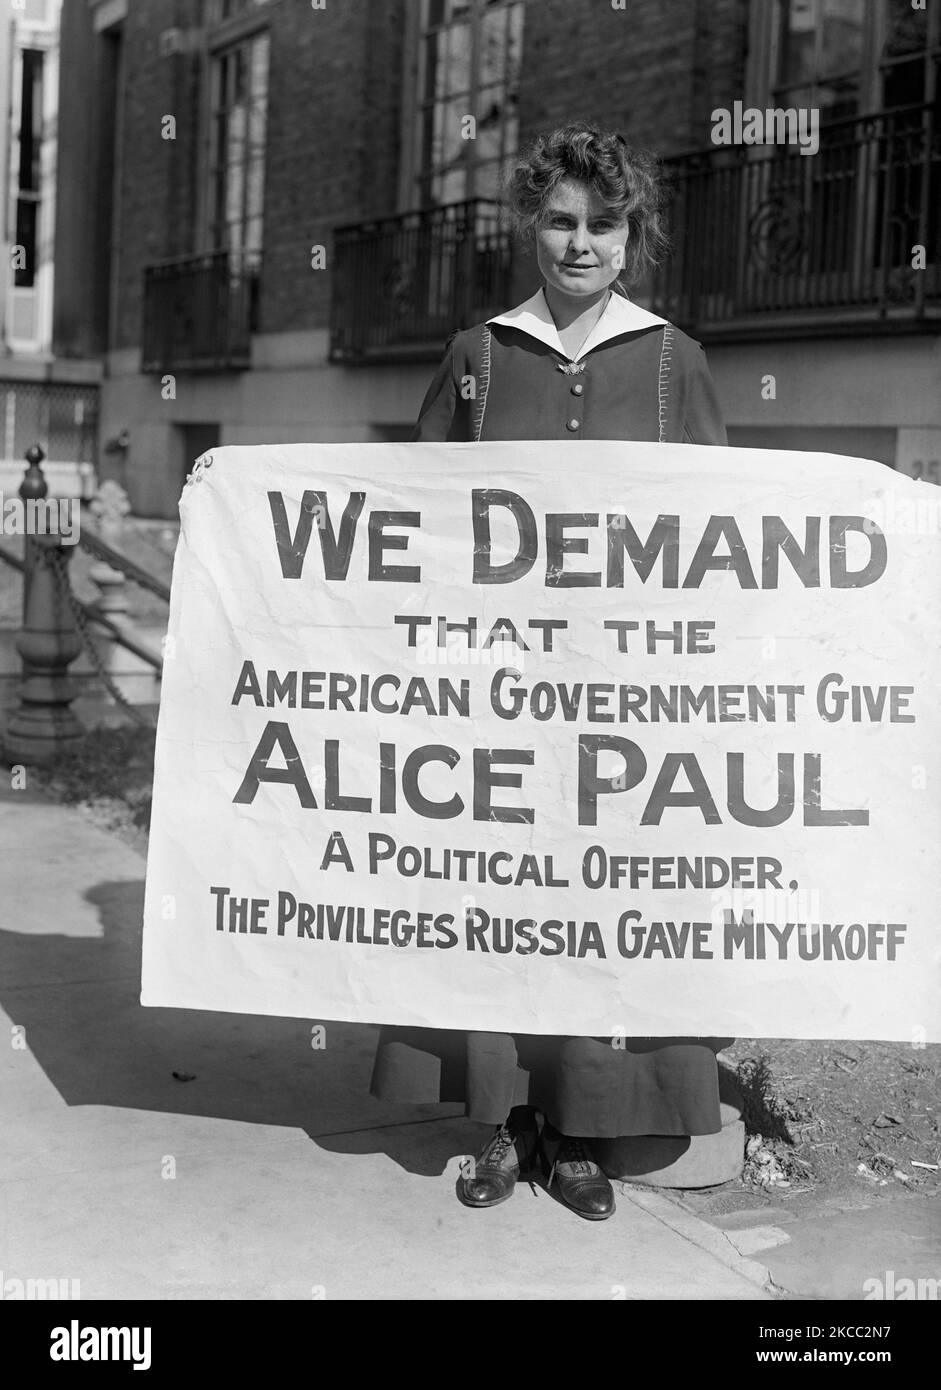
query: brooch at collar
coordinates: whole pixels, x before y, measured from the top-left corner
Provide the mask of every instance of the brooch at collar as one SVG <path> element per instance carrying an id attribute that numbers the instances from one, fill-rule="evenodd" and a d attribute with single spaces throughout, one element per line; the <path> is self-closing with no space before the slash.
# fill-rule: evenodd
<path id="1" fill-rule="evenodd" d="M 558 363 L 557 365 L 559 370 L 566 374 L 571 375 L 579 374 L 585 371 L 586 367 L 586 363 L 582 362 L 574 362 L 572 363 Z"/>

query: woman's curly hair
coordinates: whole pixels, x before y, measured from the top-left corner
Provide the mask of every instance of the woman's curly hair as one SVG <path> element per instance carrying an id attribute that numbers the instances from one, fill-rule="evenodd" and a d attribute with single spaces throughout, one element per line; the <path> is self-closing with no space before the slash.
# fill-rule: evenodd
<path id="1" fill-rule="evenodd" d="M 551 196 L 560 181 L 568 177 L 588 184 L 617 222 L 628 222 L 629 233 L 625 250 L 624 281 L 632 285 L 661 262 L 670 245 L 662 224 L 664 197 L 659 163 L 654 155 L 631 148 L 620 133 L 584 123 L 573 123 L 536 137 L 511 169 L 505 187 L 516 230 L 524 240 L 531 240 L 546 211 Z"/>

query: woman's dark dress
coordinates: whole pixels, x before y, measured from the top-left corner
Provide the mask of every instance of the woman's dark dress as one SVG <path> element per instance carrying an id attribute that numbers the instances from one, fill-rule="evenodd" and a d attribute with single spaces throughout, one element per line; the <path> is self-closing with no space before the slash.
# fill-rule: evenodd
<path id="1" fill-rule="evenodd" d="M 701 346 L 678 330 L 613 295 L 600 322 L 608 337 L 572 361 L 561 350 L 541 291 L 518 310 L 454 335 L 426 395 L 414 436 L 416 441 L 520 440 L 574 438 L 725 444 L 725 430 Z M 589 1138 L 613 1138 L 637 1134 L 694 1135 L 713 1133 L 721 1129 L 716 1054 L 731 1040 L 702 1038 L 622 1038 L 560 1037 L 383 1027 L 370 1090 L 380 1098 L 404 1103 L 463 1102 L 469 1118 L 498 1125 L 514 1105 L 534 1104 L 561 1133 Z"/>

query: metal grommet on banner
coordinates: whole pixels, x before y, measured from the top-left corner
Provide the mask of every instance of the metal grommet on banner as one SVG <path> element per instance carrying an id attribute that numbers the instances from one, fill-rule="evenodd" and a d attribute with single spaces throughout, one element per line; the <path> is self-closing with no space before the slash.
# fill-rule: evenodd
<path id="1" fill-rule="evenodd" d="M 187 486 L 200 480 L 204 475 L 206 470 L 212 466 L 213 457 L 210 451 L 196 458 L 192 470 L 186 477 L 184 486 Z"/>

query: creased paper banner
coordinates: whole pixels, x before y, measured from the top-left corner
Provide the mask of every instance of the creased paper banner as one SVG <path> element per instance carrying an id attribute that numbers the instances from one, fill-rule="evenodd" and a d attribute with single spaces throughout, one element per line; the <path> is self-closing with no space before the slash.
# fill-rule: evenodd
<path id="1" fill-rule="evenodd" d="M 934 490 L 866 460 L 807 453 L 608 442 L 543 442 L 470 445 L 307 445 L 218 448 L 183 493 L 160 712 L 145 910 L 143 1004 L 464 1029 L 588 1035 L 714 1035 L 939 1040 L 941 542 Z"/>

